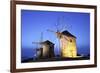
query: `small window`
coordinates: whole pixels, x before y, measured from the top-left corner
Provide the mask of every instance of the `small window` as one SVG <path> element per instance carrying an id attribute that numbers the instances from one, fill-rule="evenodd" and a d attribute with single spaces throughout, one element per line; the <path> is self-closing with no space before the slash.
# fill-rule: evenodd
<path id="1" fill-rule="evenodd" d="M 72 39 L 70 39 L 70 42 L 72 42 Z"/>

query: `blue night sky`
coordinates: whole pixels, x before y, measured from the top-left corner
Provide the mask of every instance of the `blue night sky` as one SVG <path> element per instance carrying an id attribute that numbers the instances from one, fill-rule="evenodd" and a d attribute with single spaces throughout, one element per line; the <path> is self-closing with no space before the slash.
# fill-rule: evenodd
<path id="1" fill-rule="evenodd" d="M 49 29 L 55 31 L 56 31 L 56 29 L 55 25 L 57 24 L 59 29 L 63 26 L 68 26 L 62 30 L 67 30 L 75 36 L 78 38 L 76 40 L 78 52 L 79 54 L 83 54 L 86 55 L 90 53 L 90 14 L 88 13 L 71 12 L 63 12 L 49 11 L 45 11 L 29 10 L 21 10 L 21 30 L 22 28 L 21 33 L 21 47 L 22 57 L 29 57 L 27 56 L 32 57 L 34 54 L 34 50 L 36 46 L 37 48 L 37 45 L 36 44 L 32 44 L 32 42 L 40 42 L 41 38 L 41 33 L 43 33 L 43 41 L 48 40 L 49 40 L 55 44 L 55 54 L 59 54 L 58 41 L 56 35 L 53 33 L 46 30 Z"/>

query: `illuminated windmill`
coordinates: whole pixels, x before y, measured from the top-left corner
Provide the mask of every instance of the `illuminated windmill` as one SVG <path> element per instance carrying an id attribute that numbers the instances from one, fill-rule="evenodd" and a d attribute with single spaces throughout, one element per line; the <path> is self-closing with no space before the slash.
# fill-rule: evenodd
<path id="1" fill-rule="evenodd" d="M 62 26 L 60 30 L 58 27 L 59 26 L 58 23 L 59 22 L 58 20 L 56 26 L 55 24 L 56 30 L 57 31 L 54 31 L 49 29 L 46 31 L 53 32 L 54 32 L 57 37 L 59 41 L 58 40 L 59 44 L 59 48 L 61 51 L 61 57 L 71 57 L 72 58 L 77 57 L 77 52 L 76 41 L 76 37 L 66 30 L 65 31 L 66 25 Z M 61 24 L 61 23 L 60 22 L 60 24 Z M 62 30 L 63 30 L 63 31 L 62 32 Z"/>
<path id="2" fill-rule="evenodd" d="M 41 47 L 37 49 L 36 53 L 39 58 L 51 58 L 55 56 L 54 51 L 54 43 L 50 42 L 49 40 L 43 41 L 43 32 L 41 35 L 41 41 L 39 42 L 32 42 L 32 44 L 36 44 L 40 46 Z"/>

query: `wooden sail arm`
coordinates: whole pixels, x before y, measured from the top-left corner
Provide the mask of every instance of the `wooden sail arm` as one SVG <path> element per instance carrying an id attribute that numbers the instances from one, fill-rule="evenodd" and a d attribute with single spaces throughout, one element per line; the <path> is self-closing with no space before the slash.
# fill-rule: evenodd
<path id="1" fill-rule="evenodd" d="M 57 33 L 55 31 L 48 29 L 46 30 L 50 32 Z"/>
<path id="2" fill-rule="evenodd" d="M 32 44 L 41 44 L 41 42 L 32 42 Z"/>

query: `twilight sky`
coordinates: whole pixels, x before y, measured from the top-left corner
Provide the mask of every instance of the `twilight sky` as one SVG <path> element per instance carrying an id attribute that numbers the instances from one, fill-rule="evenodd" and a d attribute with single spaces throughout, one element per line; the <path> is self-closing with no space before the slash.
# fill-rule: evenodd
<path id="1" fill-rule="evenodd" d="M 83 54 L 85 55 L 89 54 L 90 50 L 90 14 L 88 13 L 71 12 L 63 12 L 49 11 L 45 11 L 29 10 L 21 10 L 21 29 L 22 27 L 21 34 L 21 39 L 22 55 L 27 55 L 29 54 L 25 52 L 26 48 L 28 50 L 33 50 L 34 52 L 34 48 L 38 46 L 36 44 L 32 44 L 32 42 L 40 42 L 41 38 L 41 33 L 43 33 L 43 41 L 48 40 L 49 40 L 55 44 L 55 53 L 58 54 L 59 54 L 58 41 L 55 34 L 51 32 L 47 31 L 47 29 L 49 29 L 55 31 L 56 31 L 56 29 L 55 25 L 57 24 L 59 29 L 64 26 L 68 26 L 61 31 L 66 30 L 67 30 L 75 36 L 78 38 L 76 40 L 78 52 L 79 54 Z M 31 53 L 32 55 L 32 52 Z"/>

